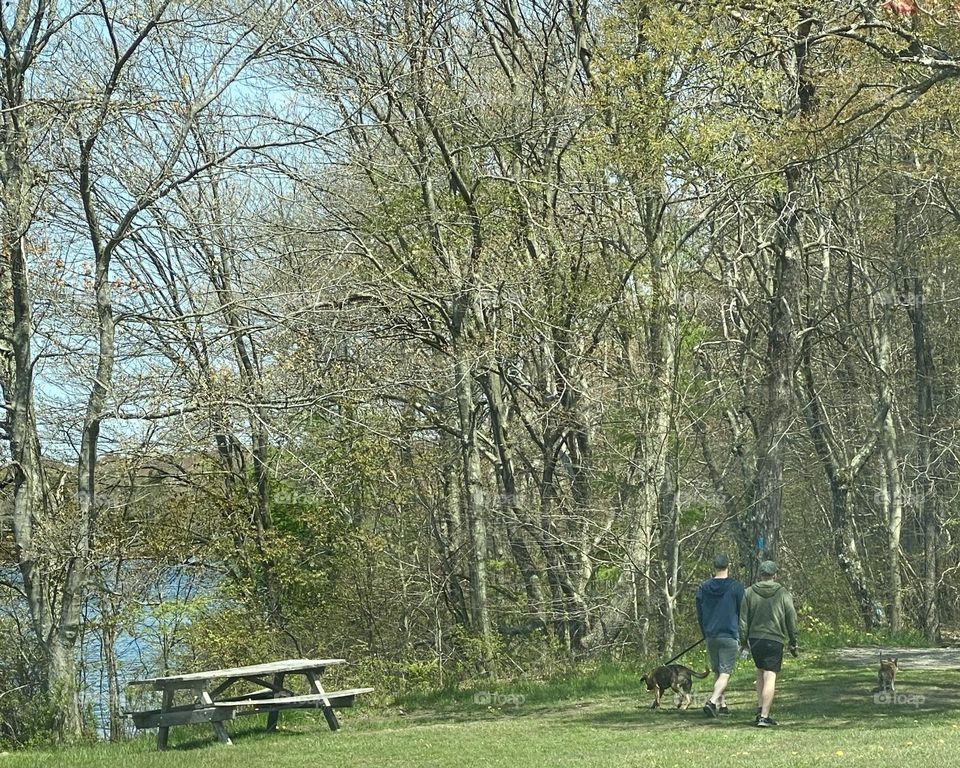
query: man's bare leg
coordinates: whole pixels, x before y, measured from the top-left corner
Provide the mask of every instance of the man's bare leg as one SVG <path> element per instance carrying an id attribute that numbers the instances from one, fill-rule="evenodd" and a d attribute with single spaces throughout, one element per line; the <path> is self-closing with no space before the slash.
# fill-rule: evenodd
<path id="1" fill-rule="evenodd" d="M 716 673 L 715 682 L 710 701 L 719 707 L 725 706 L 724 692 L 730 678 L 730 673 Z"/>
<path id="2" fill-rule="evenodd" d="M 766 670 L 758 670 L 758 687 L 760 687 L 760 704 L 762 717 L 769 717 L 770 710 L 775 692 L 776 681 L 777 673 Z"/>

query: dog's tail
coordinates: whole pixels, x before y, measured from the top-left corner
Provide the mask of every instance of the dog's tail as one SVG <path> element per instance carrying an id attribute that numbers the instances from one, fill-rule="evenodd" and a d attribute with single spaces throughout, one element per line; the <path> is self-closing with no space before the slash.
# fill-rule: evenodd
<path id="1" fill-rule="evenodd" d="M 691 671 L 692 676 L 699 678 L 706 678 L 710 674 L 710 670 L 706 669 L 702 674 L 692 670 Z"/>

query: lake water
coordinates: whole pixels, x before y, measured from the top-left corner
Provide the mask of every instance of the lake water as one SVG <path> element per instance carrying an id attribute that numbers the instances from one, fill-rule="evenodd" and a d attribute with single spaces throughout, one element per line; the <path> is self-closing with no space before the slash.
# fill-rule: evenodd
<path id="1" fill-rule="evenodd" d="M 80 657 L 82 704 L 93 713 L 100 735 L 109 733 L 108 708 L 109 674 L 104 649 L 105 625 L 110 624 L 115 627 L 114 651 L 117 662 L 122 709 L 126 709 L 123 697 L 129 680 L 160 675 L 176 667 L 175 659 L 182 650 L 182 632 L 199 612 L 211 609 L 216 582 L 209 571 L 192 562 L 151 573 L 149 566 L 130 561 L 118 569 L 116 563 L 106 564 L 101 571 L 102 589 L 90 597 L 85 604 L 82 639 L 78 646 Z M 132 732 L 133 725 L 126 719 L 125 728 Z"/>

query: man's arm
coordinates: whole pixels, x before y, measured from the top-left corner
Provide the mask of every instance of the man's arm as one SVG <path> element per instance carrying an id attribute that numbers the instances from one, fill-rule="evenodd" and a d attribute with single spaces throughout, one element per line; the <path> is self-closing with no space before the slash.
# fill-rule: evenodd
<path id="1" fill-rule="evenodd" d="M 742 583 L 738 582 L 735 589 L 735 600 L 736 610 L 738 614 L 740 614 L 745 593 Z"/>
<path id="2" fill-rule="evenodd" d="M 796 634 L 796 623 L 797 617 L 791 594 L 787 592 L 785 598 L 785 618 L 788 637 L 790 645 L 795 647 L 797 643 Z"/>
<path id="3" fill-rule="evenodd" d="M 704 637 L 703 609 L 702 592 L 702 585 L 697 589 L 695 601 L 698 624 L 702 635 Z"/>
<path id="4" fill-rule="evenodd" d="M 748 639 L 749 626 L 750 622 L 750 598 L 748 593 L 745 593 L 740 609 L 739 632 L 739 637 L 741 644 L 745 644 Z"/>

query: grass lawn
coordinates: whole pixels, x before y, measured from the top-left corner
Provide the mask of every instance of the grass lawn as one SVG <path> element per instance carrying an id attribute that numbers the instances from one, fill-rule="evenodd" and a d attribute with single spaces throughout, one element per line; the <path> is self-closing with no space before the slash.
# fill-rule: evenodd
<path id="1" fill-rule="evenodd" d="M 215 743 L 210 728 L 171 728 L 171 750 L 157 754 L 151 733 L 126 744 L 16 753 L 0 756 L 0 768 L 143 768 L 189 766 L 208 768 L 355 766 L 418 768 L 425 766 L 488 766 L 492 768 L 587 766 L 684 766 L 741 766 L 758 764 L 768 768 L 821 765 L 860 766 L 960 765 L 960 671 L 901 670 L 897 691 L 905 700 L 897 704 L 876 704 L 870 691 L 877 677 L 874 668 L 853 669 L 807 656 L 799 662 L 787 659 L 773 713 L 781 725 L 772 729 L 753 728 L 752 666 L 741 663 L 727 692 L 733 716 L 712 720 L 698 709 L 650 711 L 651 698 L 639 682 L 639 670 L 612 666 L 546 683 L 497 687 L 499 708 L 476 703 L 477 691 L 450 692 L 405 701 L 380 711 L 364 705 L 344 713 L 342 731 L 331 734 L 318 715 L 289 716 L 277 734 L 259 732 L 264 716 L 227 722 L 235 744 L 230 748 Z M 696 680 L 694 693 L 702 702 L 707 680 Z"/>

